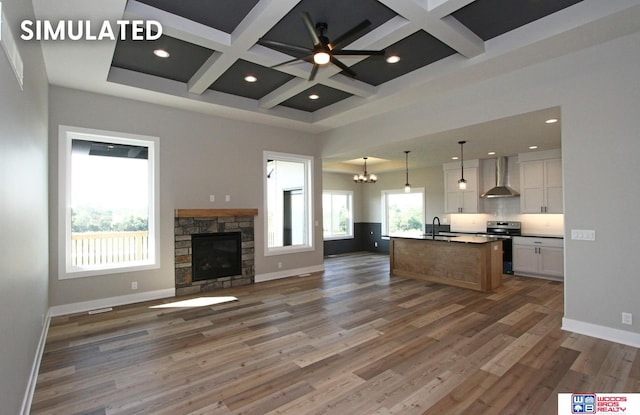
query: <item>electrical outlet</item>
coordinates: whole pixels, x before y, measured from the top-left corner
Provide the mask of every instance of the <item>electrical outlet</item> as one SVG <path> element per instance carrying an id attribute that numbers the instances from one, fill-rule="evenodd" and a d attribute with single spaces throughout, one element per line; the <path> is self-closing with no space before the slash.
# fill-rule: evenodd
<path id="1" fill-rule="evenodd" d="M 137 290 L 138 288 L 138 282 L 136 281 L 132 281 L 131 284 L 131 289 L 133 290 Z"/>
<path id="2" fill-rule="evenodd" d="M 210 195 L 210 202 L 215 202 L 215 195 Z"/>
<path id="3" fill-rule="evenodd" d="M 378 242 L 376 242 L 378 241 L 374 242 L 374 247 L 378 247 Z"/>
<path id="4" fill-rule="evenodd" d="M 632 325 L 632 314 L 630 313 L 622 312 L 622 324 L 631 325 Z"/>
<path id="5" fill-rule="evenodd" d="M 280 270 L 283 266 L 282 262 L 278 262 L 277 267 L 278 265 L 278 267 Z"/>
<path id="6" fill-rule="evenodd" d="M 229 195 L 225 195 L 225 202 L 230 202 L 231 200 L 231 196 Z"/>

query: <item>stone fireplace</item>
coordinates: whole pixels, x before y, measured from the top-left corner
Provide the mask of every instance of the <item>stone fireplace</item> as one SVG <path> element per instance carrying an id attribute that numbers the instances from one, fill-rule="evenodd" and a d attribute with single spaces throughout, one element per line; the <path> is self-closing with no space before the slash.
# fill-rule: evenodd
<path id="1" fill-rule="evenodd" d="M 254 218 L 257 214 L 257 209 L 177 209 L 175 213 L 175 273 L 176 295 L 186 295 L 254 283 L 255 272 L 254 261 Z M 194 267 L 194 248 L 201 251 L 196 258 Z M 238 258 L 232 259 L 237 254 Z"/>

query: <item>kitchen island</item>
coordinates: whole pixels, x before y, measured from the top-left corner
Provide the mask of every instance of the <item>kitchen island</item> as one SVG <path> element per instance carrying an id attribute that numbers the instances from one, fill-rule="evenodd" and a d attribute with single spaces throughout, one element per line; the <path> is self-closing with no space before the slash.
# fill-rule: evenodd
<path id="1" fill-rule="evenodd" d="M 390 271 L 391 275 L 423 280 L 486 292 L 490 291 L 500 286 L 502 281 L 502 241 L 496 238 L 472 236 L 418 236 L 412 237 L 390 236 Z"/>

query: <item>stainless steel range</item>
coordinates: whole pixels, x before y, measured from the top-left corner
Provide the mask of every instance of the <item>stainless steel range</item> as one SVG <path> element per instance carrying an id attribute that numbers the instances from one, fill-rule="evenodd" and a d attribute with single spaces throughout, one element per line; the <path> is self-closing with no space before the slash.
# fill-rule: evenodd
<path id="1" fill-rule="evenodd" d="M 486 233 L 479 234 L 477 235 L 496 237 L 503 240 L 503 274 L 513 274 L 513 263 L 512 236 L 517 236 L 521 235 L 521 222 L 513 221 L 487 221 L 487 229 Z"/>

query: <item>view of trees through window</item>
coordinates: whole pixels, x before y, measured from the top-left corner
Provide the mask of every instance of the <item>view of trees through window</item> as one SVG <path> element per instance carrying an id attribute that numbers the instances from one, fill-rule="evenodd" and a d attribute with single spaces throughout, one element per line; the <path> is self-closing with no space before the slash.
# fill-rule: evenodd
<path id="1" fill-rule="evenodd" d="M 325 239 L 353 237 L 352 207 L 352 192 L 348 191 L 325 191 L 323 194 L 323 235 Z"/>
<path id="2" fill-rule="evenodd" d="M 69 192 L 70 206 L 68 228 L 70 232 L 66 243 L 67 271 L 84 272 L 89 270 L 130 266 L 136 264 L 148 263 L 153 260 L 150 220 L 153 203 L 150 199 L 150 176 L 153 172 L 149 158 L 150 143 L 140 140 L 109 137 L 91 137 L 73 133 L 70 143 L 69 174 Z"/>
<path id="3" fill-rule="evenodd" d="M 79 207 L 71 210 L 72 233 L 89 232 L 116 232 L 139 231 L 148 231 L 148 215 L 144 211 L 136 215 L 127 213 L 120 210 L 105 210 L 88 207 Z"/>
<path id="4" fill-rule="evenodd" d="M 424 233 L 424 192 L 417 190 L 410 193 L 389 191 L 384 192 L 384 199 L 387 233 L 390 235 L 413 234 L 419 235 Z"/>

